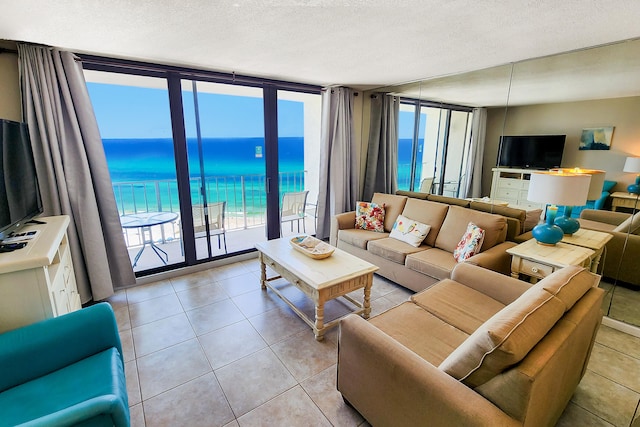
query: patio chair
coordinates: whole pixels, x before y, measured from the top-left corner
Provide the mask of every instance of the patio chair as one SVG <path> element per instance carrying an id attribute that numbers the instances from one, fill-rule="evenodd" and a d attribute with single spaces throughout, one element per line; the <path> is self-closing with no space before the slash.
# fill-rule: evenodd
<path id="1" fill-rule="evenodd" d="M 297 222 L 297 231 L 300 232 L 300 224 L 302 221 L 303 230 L 306 234 L 305 215 L 306 201 L 307 199 L 308 191 L 304 191 L 300 192 L 287 192 L 283 194 L 281 206 L 281 216 L 280 233 L 282 236 L 282 224 L 286 222 L 291 222 L 291 231 L 293 231 L 293 221 Z"/>
<path id="2" fill-rule="evenodd" d="M 207 205 L 207 218 L 205 218 L 204 209 L 204 205 L 194 205 L 192 206 L 195 237 L 197 238 L 206 236 L 206 228 L 207 219 L 208 217 L 209 231 L 209 236 L 217 236 L 219 249 L 222 249 L 221 241 L 221 237 L 224 242 L 224 250 L 227 254 L 225 221 L 226 201 L 211 203 Z M 205 234 L 197 235 L 204 232 Z"/>
<path id="3" fill-rule="evenodd" d="M 420 186 L 419 192 L 426 193 L 431 193 L 432 185 L 433 185 L 434 177 L 427 177 L 422 180 Z"/>

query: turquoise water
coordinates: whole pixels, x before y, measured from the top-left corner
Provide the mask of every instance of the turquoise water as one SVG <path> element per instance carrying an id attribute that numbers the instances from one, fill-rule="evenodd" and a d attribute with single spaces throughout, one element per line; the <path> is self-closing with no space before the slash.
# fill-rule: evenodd
<path id="1" fill-rule="evenodd" d="M 176 175 L 173 139 L 104 139 L 103 143 L 119 211 L 123 213 L 151 210 L 179 211 Z M 264 138 L 203 138 L 202 143 L 202 160 L 208 202 L 227 201 L 227 211 L 232 212 L 245 212 L 249 215 L 263 215 L 266 204 L 265 183 Z M 278 150 L 281 192 L 304 190 L 304 139 L 300 137 L 279 138 Z M 196 139 L 188 139 L 187 146 L 192 203 L 197 204 L 203 203 L 200 193 L 201 175 L 199 148 Z"/>

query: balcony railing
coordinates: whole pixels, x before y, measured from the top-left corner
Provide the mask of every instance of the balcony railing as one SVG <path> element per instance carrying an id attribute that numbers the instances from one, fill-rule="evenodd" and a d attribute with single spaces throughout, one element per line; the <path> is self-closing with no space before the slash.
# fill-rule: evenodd
<path id="1" fill-rule="evenodd" d="M 265 175 L 253 175 L 221 176 L 205 176 L 204 185 L 208 203 L 226 201 L 227 208 L 225 222 L 226 230 L 243 229 L 266 224 L 266 206 Z M 177 184 L 176 180 L 155 180 L 120 182 L 113 182 L 113 188 L 117 207 L 120 215 L 135 213 L 156 211 L 180 213 Z M 280 193 L 304 190 L 305 171 L 279 172 Z M 190 189 L 192 204 L 202 204 L 202 180 L 198 178 L 190 178 Z"/>

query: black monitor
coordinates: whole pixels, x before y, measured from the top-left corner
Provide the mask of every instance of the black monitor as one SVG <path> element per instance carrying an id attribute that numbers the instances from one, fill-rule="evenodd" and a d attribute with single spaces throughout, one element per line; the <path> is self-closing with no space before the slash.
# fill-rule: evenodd
<path id="1" fill-rule="evenodd" d="M 12 232 L 20 228 L 28 221 L 43 212 L 33 154 L 27 125 L 23 123 L 0 119 L 0 162 L 1 168 L 0 191 L 0 240 L 4 239 Z"/>

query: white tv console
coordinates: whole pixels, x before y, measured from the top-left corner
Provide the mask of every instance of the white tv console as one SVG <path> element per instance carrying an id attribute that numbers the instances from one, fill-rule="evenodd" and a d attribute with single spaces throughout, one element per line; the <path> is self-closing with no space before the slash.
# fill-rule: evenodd
<path id="1" fill-rule="evenodd" d="M 493 174 L 490 197 L 493 199 L 501 200 L 509 203 L 509 206 L 516 207 L 527 210 L 538 209 L 544 209 L 544 204 L 531 202 L 527 200 L 527 195 L 532 171 L 535 172 L 538 170 L 530 169 L 500 168 L 492 168 Z"/>
<path id="2" fill-rule="evenodd" d="M 39 230 L 34 238 L 30 240 L 24 248 L 10 252 L 0 253 L 0 333 L 44 319 L 58 316 L 81 308 L 81 303 L 77 288 L 66 231 L 70 221 L 68 216 L 36 218 L 46 224 L 27 224 L 21 231 Z"/>

